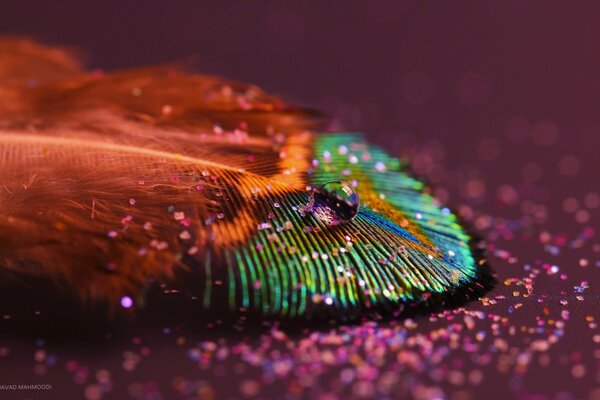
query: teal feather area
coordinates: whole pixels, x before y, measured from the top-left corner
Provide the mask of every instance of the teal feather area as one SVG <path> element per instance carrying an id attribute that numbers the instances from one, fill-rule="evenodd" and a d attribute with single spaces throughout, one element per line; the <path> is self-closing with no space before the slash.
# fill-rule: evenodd
<path id="1" fill-rule="evenodd" d="M 423 183 L 409 175 L 402 162 L 381 149 L 367 144 L 360 135 L 335 133 L 316 136 L 313 143 L 313 158 L 306 174 L 307 188 L 269 196 L 263 207 L 270 210 L 258 223 L 258 229 L 245 243 L 226 250 L 225 255 L 228 271 L 229 306 L 233 309 L 252 310 L 264 315 L 296 317 L 318 314 L 349 317 L 371 310 L 397 311 L 407 304 L 421 304 L 454 296 L 468 296 L 468 292 L 479 293 L 483 287 L 480 281 L 483 263 L 472 251 L 472 240 L 452 212 L 427 193 Z M 354 219 L 335 226 L 330 226 L 312 214 L 301 213 L 299 209 L 308 202 L 312 188 L 334 180 L 342 180 L 356 189 L 361 201 L 360 210 Z"/>

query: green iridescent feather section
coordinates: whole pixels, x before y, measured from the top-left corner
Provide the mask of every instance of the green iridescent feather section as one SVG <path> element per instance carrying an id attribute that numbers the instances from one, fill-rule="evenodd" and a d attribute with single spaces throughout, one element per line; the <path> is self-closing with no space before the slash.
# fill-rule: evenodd
<path id="1" fill-rule="evenodd" d="M 467 289 L 477 290 L 480 267 L 470 247 L 471 239 L 451 212 L 425 191 L 424 185 L 404 171 L 402 163 L 379 148 L 366 144 L 360 135 L 334 133 L 314 137 L 312 167 L 307 173 L 307 180 L 313 187 L 332 180 L 342 180 L 354 186 L 361 200 L 361 210 L 353 221 L 330 227 L 312 214 L 304 215 L 297 210 L 309 200 L 310 189 L 270 197 L 271 211 L 259 221 L 256 233 L 246 242 L 226 251 L 228 270 L 229 306 L 233 309 L 255 310 L 264 315 L 288 316 L 293 317 L 321 313 L 348 317 L 365 310 L 397 310 L 405 303 L 414 304 Z"/>

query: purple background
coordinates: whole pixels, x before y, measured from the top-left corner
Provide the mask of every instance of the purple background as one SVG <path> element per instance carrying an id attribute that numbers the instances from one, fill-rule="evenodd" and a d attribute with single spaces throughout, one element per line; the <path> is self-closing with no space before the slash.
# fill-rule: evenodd
<path id="1" fill-rule="evenodd" d="M 485 1 L 427 3 L 399 1 L 368 2 L 364 1 L 299 2 L 117 1 L 83 2 L 72 0 L 52 2 L 22 0 L 4 3 L 0 17 L 0 33 L 32 36 L 46 42 L 76 45 L 86 52 L 89 67 L 110 70 L 186 59 L 194 55 L 198 71 L 250 82 L 298 103 L 327 110 L 345 129 L 366 131 L 373 142 L 385 145 L 395 153 L 401 153 L 414 142 L 437 139 L 448 149 L 446 161 L 455 164 L 474 157 L 479 141 L 486 137 L 505 138 L 507 119 L 523 115 L 531 125 L 539 120 L 549 120 L 559 127 L 561 148 L 593 161 L 600 144 L 600 117 L 597 111 L 600 104 L 600 52 L 596 41 L 600 36 L 599 7 L 591 2 L 571 3 L 548 1 L 489 2 Z M 532 157 L 531 149 L 512 149 L 522 158 Z M 592 165 L 584 162 L 583 169 L 592 170 Z"/>
<path id="2" fill-rule="evenodd" d="M 199 70 L 257 84 L 267 90 L 308 105 L 323 106 L 343 118 L 344 125 L 350 129 L 367 130 L 376 140 L 394 132 L 411 132 L 418 136 L 458 139 L 501 135 L 505 119 L 514 114 L 524 114 L 533 119 L 551 118 L 573 126 L 569 135 L 580 136 L 582 128 L 598 122 L 597 108 L 600 101 L 600 53 L 597 47 L 600 30 L 597 18 L 600 8 L 582 4 L 544 1 L 492 2 L 439 2 L 436 6 L 419 2 L 338 2 L 293 2 L 117 1 L 86 2 L 74 1 L 48 2 L 23 0 L 4 3 L 0 15 L 0 32 L 33 36 L 42 40 L 78 46 L 89 54 L 88 65 L 110 70 L 182 59 L 192 55 L 197 56 Z"/>

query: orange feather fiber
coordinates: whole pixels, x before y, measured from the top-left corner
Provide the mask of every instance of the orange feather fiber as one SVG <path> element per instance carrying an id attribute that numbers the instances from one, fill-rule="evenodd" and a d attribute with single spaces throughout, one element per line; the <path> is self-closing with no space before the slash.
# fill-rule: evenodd
<path id="1" fill-rule="evenodd" d="M 5 275 L 21 274 L 44 277 L 76 289 L 83 299 L 107 301 L 112 304 L 125 293 L 136 293 L 152 279 L 172 279 L 177 268 L 186 269 L 180 255 L 191 248 L 204 251 L 213 234 L 204 228 L 204 218 L 219 207 L 219 189 L 227 193 L 225 176 L 239 183 L 245 181 L 282 190 L 305 185 L 298 171 L 290 171 L 280 160 L 280 153 L 290 148 L 302 153 L 310 143 L 311 131 L 318 123 L 317 113 L 290 106 L 252 86 L 215 77 L 188 74 L 178 64 L 111 73 L 89 73 L 81 70 L 78 61 L 67 50 L 43 46 L 24 39 L 0 40 L 0 95 L 5 99 L 0 105 L 0 203 L 0 259 Z M 236 233 L 221 237 L 221 245 L 231 245 L 236 239 Z M 250 153 L 254 162 L 247 163 Z"/>

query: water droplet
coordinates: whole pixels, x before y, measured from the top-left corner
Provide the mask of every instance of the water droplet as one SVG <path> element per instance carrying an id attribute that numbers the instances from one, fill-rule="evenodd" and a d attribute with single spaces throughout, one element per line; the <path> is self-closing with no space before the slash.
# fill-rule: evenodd
<path id="1" fill-rule="evenodd" d="M 351 220 L 358 214 L 360 202 L 358 195 L 354 188 L 350 185 L 341 181 L 330 181 L 320 186 L 313 188 L 307 204 L 298 208 L 298 211 L 303 214 L 311 213 L 319 219 L 329 225 L 334 226 Z"/>

